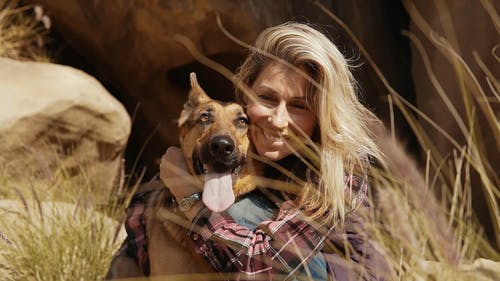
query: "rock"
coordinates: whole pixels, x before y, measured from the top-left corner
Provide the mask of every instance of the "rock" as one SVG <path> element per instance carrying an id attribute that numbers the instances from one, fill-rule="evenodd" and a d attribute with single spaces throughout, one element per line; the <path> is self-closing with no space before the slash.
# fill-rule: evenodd
<path id="1" fill-rule="evenodd" d="M 459 116 L 465 120 L 466 116 L 461 87 L 461 83 L 470 84 L 467 72 L 460 74 L 447 56 L 451 53 L 435 41 L 442 37 L 446 39 L 454 51 L 463 59 L 477 79 L 479 84 L 487 95 L 493 95 L 485 78 L 486 74 L 481 70 L 480 66 L 473 57 L 473 52 L 476 52 L 478 56 L 495 78 L 499 76 L 500 70 L 495 52 L 498 46 L 498 33 L 493 22 L 491 22 L 485 5 L 478 1 L 463 3 L 452 1 L 448 3 L 443 2 L 437 5 L 423 1 L 417 1 L 413 4 L 408 0 L 406 6 L 411 17 L 415 19 L 410 25 L 410 30 L 421 43 L 429 59 L 429 63 L 435 77 L 451 102 L 456 108 Z M 459 128 L 458 124 L 429 78 L 429 74 L 423 63 L 422 55 L 415 44 L 412 44 L 412 73 L 417 95 L 417 106 L 443 129 L 461 144 L 465 144 L 466 140 Z M 451 151 L 453 146 L 443 135 L 424 123 L 425 128 L 431 132 L 434 145 L 445 155 Z M 493 151 L 499 152 L 500 143 L 495 143 L 491 133 L 491 127 L 481 121 L 482 128 L 486 130 L 484 136 L 490 138 L 489 142 Z M 466 90 L 470 99 L 474 100 L 472 93 L 477 90 L 474 86 Z M 476 115 L 480 118 L 481 107 L 476 105 Z M 493 164 L 500 169 L 500 163 L 495 159 L 491 159 Z M 492 107 L 498 109 L 493 100 Z M 419 16 L 423 18 L 417 20 Z"/>
<path id="2" fill-rule="evenodd" d="M 412 72 L 416 94 L 416 106 L 438 125 L 461 146 L 470 145 L 453 114 L 439 94 L 439 90 L 443 91 L 456 110 L 457 114 L 468 131 L 471 125 L 464 101 L 466 96 L 470 107 L 474 107 L 473 125 L 477 138 L 472 141 L 479 141 L 478 150 L 482 152 L 481 159 L 493 182 L 498 182 L 498 171 L 500 171 L 498 132 L 498 118 L 500 110 L 497 99 L 493 98 L 498 90 L 487 82 L 487 72 L 491 73 L 490 80 L 497 81 L 500 74 L 498 59 L 498 28 L 489 16 L 496 13 L 493 1 L 443 1 L 432 3 L 425 1 L 404 1 L 410 16 L 414 19 L 410 25 L 410 30 L 421 43 L 428 57 L 430 68 L 439 85 L 433 84 L 416 44 L 412 44 Z M 498 219 L 491 220 L 499 215 L 487 207 L 497 199 L 493 196 L 493 200 L 489 202 L 480 176 L 471 168 L 471 194 L 472 205 L 487 235 L 500 247 Z M 422 122 L 423 130 L 429 135 L 429 145 L 441 154 L 442 159 L 435 157 L 436 164 L 453 159 L 453 150 L 459 150 L 440 132 L 427 122 Z M 445 39 L 453 50 L 468 67 L 474 78 L 463 69 L 460 62 L 451 60 L 451 52 L 442 46 L 446 45 L 435 41 Z M 491 122 L 485 118 L 483 107 L 488 101 L 495 116 Z M 480 93 L 477 86 L 481 87 L 487 98 L 473 98 Z M 474 56 L 474 52 L 488 70 L 484 72 Z M 472 79 L 477 79 L 477 85 Z M 498 202 L 496 209 L 498 213 Z"/>
<path id="3" fill-rule="evenodd" d="M 115 185 L 121 169 L 122 156 L 131 128 L 131 121 L 124 107 L 113 97 L 104 88 L 97 80 L 81 71 L 65 66 L 45 63 L 23 62 L 0 58 L 0 133 L 0 158 L 1 176 L 10 178 L 10 188 L 21 181 L 44 177 L 50 178 L 61 174 L 68 178 L 78 177 L 82 179 L 81 183 L 90 186 L 93 194 L 106 200 Z"/>
<path id="4" fill-rule="evenodd" d="M 200 0 L 140 1 L 112 3 L 101 1 L 51 0 L 38 0 L 53 22 L 54 28 L 71 48 L 87 60 L 101 81 L 105 81 L 116 90 L 116 95 L 134 115 L 135 125 L 127 152 L 135 159 L 141 150 L 141 164 L 148 166 L 151 176 L 157 172 L 155 165 L 167 146 L 178 144 L 175 121 L 186 98 L 189 72 L 196 71 L 201 84 L 214 98 L 228 100 L 233 98 L 233 87 L 226 78 L 198 62 L 187 49 L 175 40 L 174 34 L 181 34 L 190 39 L 200 52 L 234 71 L 245 57 L 245 48 L 231 41 L 219 28 L 216 21 L 216 14 L 220 15 L 223 25 L 237 38 L 251 45 L 259 32 L 266 27 L 290 20 L 308 22 L 316 25 L 328 34 L 349 58 L 357 57 L 353 44 L 343 30 L 311 1 Z M 402 8 L 392 3 L 367 4 L 361 1 L 343 1 L 319 1 L 342 18 L 354 31 L 380 66 L 393 86 L 411 101 L 413 91 L 407 58 L 408 44 L 398 33 L 402 25 L 400 18 L 387 16 L 387 10 L 401 13 Z M 388 93 L 369 66 L 356 67 L 355 75 L 360 79 L 369 107 L 376 107 L 379 116 L 388 116 L 389 110 L 385 98 Z M 397 121 L 396 126 L 403 135 L 406 128 Z M 363 58 L 353 64 L 363 64 Z"/>

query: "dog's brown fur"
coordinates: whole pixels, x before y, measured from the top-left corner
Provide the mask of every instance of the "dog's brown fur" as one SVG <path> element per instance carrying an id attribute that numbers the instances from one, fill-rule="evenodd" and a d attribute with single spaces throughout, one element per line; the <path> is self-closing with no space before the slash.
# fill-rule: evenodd
<path id="1" fill-rule="evenodd" d="M 233 191 L 237 197 L 250 191 L 255 188 L 247 167 L 244 163 L 249 146 L 247 117 L 241 105 L 234 103 L 224 103 L 211 99 L 198 84 L 195 74 L 190 75 L 192 89 L 189 94 L 189 99 L 186 103 L 179 119 L 180 137 L 181 148 L 186 159 L 188 169 L 193 176 L 200 173 L 195 167 L 200 160 L 208 142 L 215 136 L 224 136 L 233 140 L 235 144 L 235 153 L 238 164 L 243 166 L 239 172 L 238 177 L 234 179 Z M 170 203 L 172 196 L 168 189 L 164 187 L 153 193 L 147 204 L 146 211 L 146 231 L 148 239 L 148 252 L 150 263 L 150 275 L 154 276 L 176 274 L 213 272 L 205 260 L 195 253 L 192 243 L 187 237 L 187 231 L 188 223 L 183 214 Z M 110 279 L 143 276 L 135 261 L 124 254 L 119 254 L 113 260 L 107 277 Z"/>

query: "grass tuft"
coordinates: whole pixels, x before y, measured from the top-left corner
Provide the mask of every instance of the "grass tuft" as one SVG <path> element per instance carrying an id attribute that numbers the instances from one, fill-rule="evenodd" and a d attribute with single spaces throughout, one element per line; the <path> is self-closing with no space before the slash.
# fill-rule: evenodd
<path id="1" fill-rule="evenodd" d="M 23 4 L 25 1 L 15 0 L 0 0 L 0 57 L 5 57 L 19 60 L 40 61 L 46 62 L 50 61 L 45 49 L 48 39 L 47 35 L 51 25 L 49 16 L 43 14 L 43 10 L 40 6 Z"/>

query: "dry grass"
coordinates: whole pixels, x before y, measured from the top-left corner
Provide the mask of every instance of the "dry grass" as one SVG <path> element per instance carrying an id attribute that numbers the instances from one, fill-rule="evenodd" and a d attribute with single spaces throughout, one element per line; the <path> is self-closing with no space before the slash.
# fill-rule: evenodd
<path id="1" fill-rule="evenodd" d="M 109 263 L 114 252 L 119 245 L 114 239 L 116 226 L 118 222 L 104 215 L 93 206 L 81 206 L 73 204 L 54 202 L 40 202 L 19 211 L 15 214 L 2 214 L 3 218 L 0 227 L 12 241 L 12 245 L 2 245 L 0 252 L 2 263 L 0 269 L 2 280 L 101 280 L 105 274 L 107 269 L 104 265 Z M 20 204 L 14 204 L 13 209 L 19 209 Z"/>
<path id="2" fill-rule="evenodd" d="M 42 61 L 50 61 L 44 47 L 47 42 L 47 34 L 50 27 L 50 20 L 43 12 L 39 6 L 29 5 L 22 5 L 20 0 L 0 0 L 0 57 L 5 57 L 19 60 Z"/>
<path id="3" fill-rule="evenodd" d="M 500 253 L 487 239 L 473 211 L 471 200 L 471 194 L 474 187 L 471 179 L 473 175 L 479 175 L 481 185 L 488 205 L 498 245 L 500 240 L 499 181 L 497 171 L 491 169 L 490 159 L 495 160 L 496 156 L 487 155 L 483 145 L 486 137 L 479 129 L 478 119 L 481 114 L 486 120 L 490 130 L 487 132 L 499 143 L 500 128 L 498 118 L 493 109 L 496 104 L 500 103 L 498 80 L 475 53 L 474 58 L 484 73 L 474 74 L 445 37 L 439 36 L 432 30 L 411 1 L 407 0 L 404 4 L 416 26 L 429 36 L 430 41 L 449 61 L 453 67 L 465 106 L 466 115 L 460 115 L 456 109 L 456 104 L 449 100 L 448 95 L 434 75 L 429 59 L 421 43 L 416 36 L 408 32 L 403 32 L 416 47 L 422 58 L 430 80 L 452 114 L 466 141 L 464 145 L 450 136 L 427 116 L 405 100 L 391 87 L 378 67 L 356 37 L 342 21 L 318 2 L 314 2 L 338 24 L 344 28 L 358 46 L 368 62 L 373 68 L 390 93 L 390 98 L 403 113 L 427 154 L 425 181 L 426 189 L 421 190 L 402 182 L 384 172 L 374 171 L 375 179 L 374 189 L 379 193 L 375 205 L 374 223 L 371 227 L 380 245 L 384 249 L 399 280 L 494 280 L 500 273 Z M 447 158 L 434 146 L 431 138 L 420 122 L 426 122 L 443 134 L 454 147 L 453 154 Z M 443 241 L 443 237 L 436 233 L 433 219 L 427 212 L 429 208 L 442 212 L 446 220 L 441 227 L 451 229 L 451 240 Z M 434 193 L 439 193 L 442 199 L 439 206 L 433 206 L 431 202 L 422 204 L 416 197 Z M 491 11 L 492 4 L 488 1 L 483 1 L 483 5 L 494 21 L 498 21 L 498 15 Z M 479 82 L 479 78 L 485 79 L 489 87 L 484 89 Z M 450 260 L 448 251 L 456 251 L 456 260 Z"/>
<path id="4" fill-rule="evenodd" d="M 81 177 L 71 176 L 62 168 L 54 170 L 50 175 L 30 174 L 27 168 L 27 181 L 12 181 L 8 175 L 0 173 L 0 194 L 4 194 L 0 203 L 0 273 L 0 280 L 102 280 L 107 272 L 112 256 L 117 250 L 124 238 L 125 234 L 121 226 L 126 207 L 130 199 L 130 194 L 137 188 L 135 184 L 128 192 L 121 188 L 117 191 L 120 201 L 115 197 L 104 205 L 93 196 L 99 189 Z M 119 187 L 123 187 L 123 179 Z"/>

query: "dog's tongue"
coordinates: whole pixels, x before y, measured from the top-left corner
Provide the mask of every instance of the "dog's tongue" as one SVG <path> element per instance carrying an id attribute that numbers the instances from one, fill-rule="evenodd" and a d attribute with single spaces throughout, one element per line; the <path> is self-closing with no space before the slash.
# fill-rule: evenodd
<path id="1" fill-rule="evenodd" d="M 231 173 L 216 173 L 212 171 L 208 171 L 205 177 L 205 182 L 203 192 L 202 199 L 207 208 L 214 212 L 221 212 L 225 210 L 231 206 L 234 202 L 235 198 L 232 187 L 232 180 Z"/>

